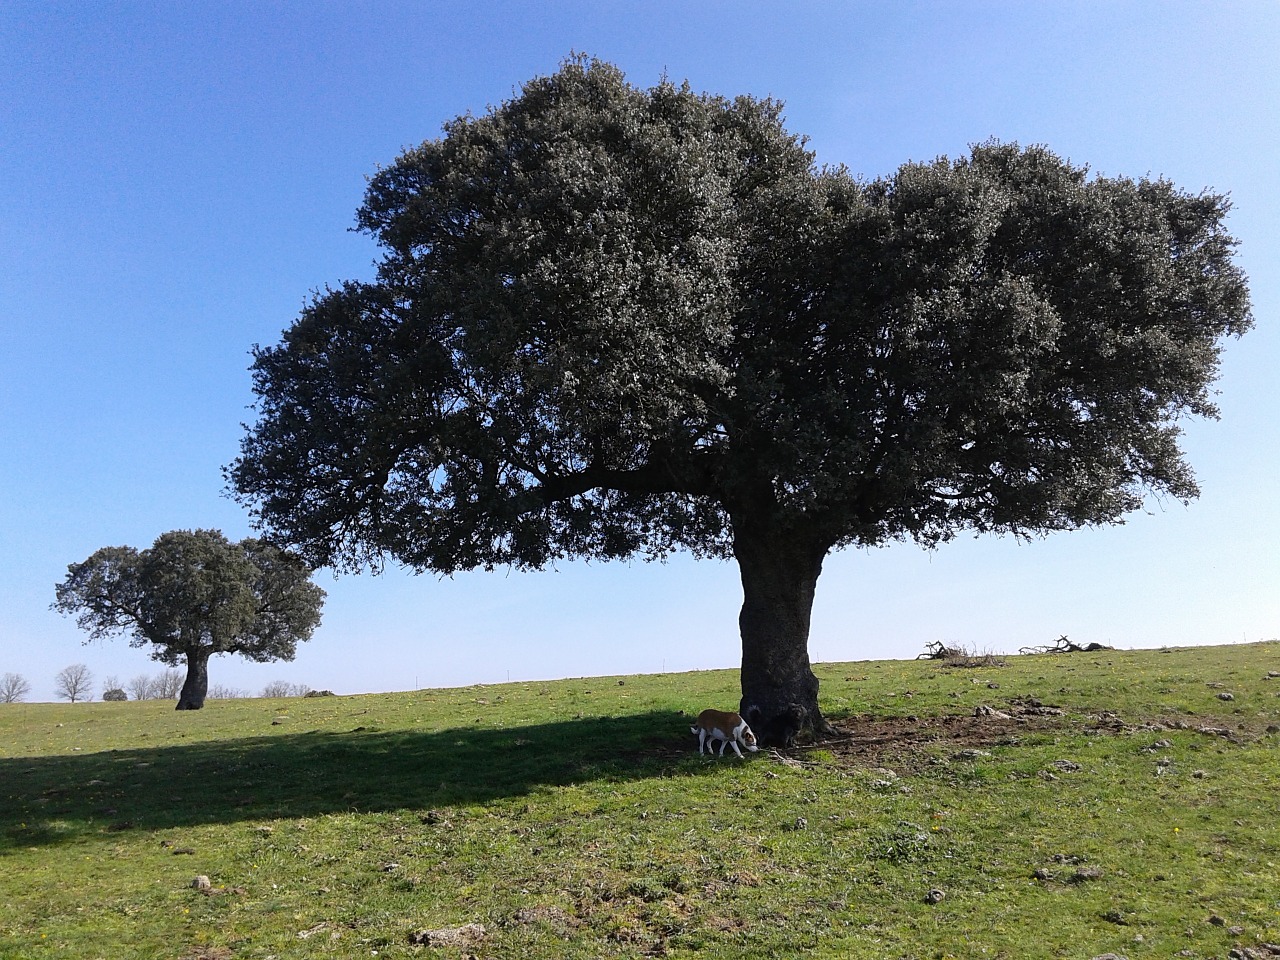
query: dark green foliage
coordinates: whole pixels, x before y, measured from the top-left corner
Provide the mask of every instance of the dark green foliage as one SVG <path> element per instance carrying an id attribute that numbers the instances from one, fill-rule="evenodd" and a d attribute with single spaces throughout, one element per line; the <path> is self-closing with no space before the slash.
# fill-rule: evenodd
<path id="1" fill-rule="evenodd" d="M 107 702 L 122 701 L 128 701 L 127 693 L 122 688 L 112 688 L 105 691 L 102 696 L 102 700 Z"/>
<path id="2" fill-rule="evenodd" d="M 152 646 L 151 657 L 172 666 L 186 661 L 188 672 L 178 709 L 199 709 L 207 692 L 207 659 L 215 653 L 235 653 L 258 662 L 293 659 L 298 642 L 308 639 L 319 622 L 325 591 L 310 582 L 310 571 L 297 557 L 255 538 L 232 543 L 216 530 L 172 531 L 159 537 L 151 548 L 141 551 L 128 547 L 102 547 L 84 562 L 69 565 L 67 578 L 56 586 L 55 610 L 73 616 L 93 640 L 128 632 L 134 647 Z"/>
<path id="3" fill-rule="evenodd" d="M 782 729 L 817 723 L 816 690 L 805 649 L 813 587 L 829 550 L 907 538 L 933 545 L 965 529 L 1029 535 L 1118 521 L 1151 493 L 1193 498 L 1197 486 L 1177 444 L 1182 416 L 1215 416 L 1210 397 L 1222 340 L 1251 325 L 1245 278 L 1233 264 L 1225 196 L 1183 193 L 1166 181 L 1094 177 L 1042 148 L 986 142 L 961 159 L 905 165 L 890 177 L 862 182 L 842 168 L 818 168 L 773 101 L 706 96 L 667 82 L 640 91 L 609 65 L 577 58 L 483 116 L 459 118 L 372 178 L 358 222 L 385 250 L 376 281 L 327 290 L 310 304 L 279 345 L 254 351 L 258 417 L 227 477 L 264 526 L 316 564 L 351 569 L 392 557 L 417 569 L 445 572 L 498 565 L 535 568 L 562 557 L 661 557 L 674 550 L 738 559 L 743 569 L 744 710 L 756 705 Z"/>

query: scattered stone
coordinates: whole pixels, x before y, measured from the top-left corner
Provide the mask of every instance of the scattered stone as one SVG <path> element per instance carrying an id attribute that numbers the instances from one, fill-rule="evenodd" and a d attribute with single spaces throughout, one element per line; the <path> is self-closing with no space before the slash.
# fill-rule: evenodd
<path id="1" fill-rule="evenodd" d="M 1233 936 L 1242 936 L 1245 932 L 1243 927 L 1237 925 L 1226 928 L 1228 933 Z"/>
<path id="2" fill-rule="evenodd" d="M 971 760 L 990 757 L 993 755 L 990 752 L 979 749 L 967 749 L 959 752 L 956 756 L 958 759 Z"/>
<path id="3" fill-rule="evenodd" d="M 400 864 L 396 862 L 389 862 L 381 864 L 381 872 L 387 873 L 394 872 L 400 869 Z"/>
<path id="4" fill-rule="evenodd" d="M 1052 872 L 1045 868 L 1041 867 L 1033 871 L 1033 877 L 1038 880 L 1045 881 L 1050 881 L 1054 879 L 1054 876 Z"/>
<path id="5" fill-rule="evenodd" d="M 1280 671 L 1276 671 L 1268 671 L 1267 675 L 1267 679 L 1273 679 L 1280 678 Z"/>
<path id="6" fill-rule="evenodd" d="M 1052 762 L 1051 766 L 1063 772 L 1080 772 L 1083 768 L 1080 764 L 1069 760 L 1061 759 Z"/>
<path id="7" fill-rule="evenodd" d="M 430 810 L 420 818 L 421 822 L 427 825 L 441 825 L 448 826 L 449 822 L 441 812 L 436 810 Z"/>
<path id="8" fill-rule="evenodd" d="M 1161 739 L 1143 748 L 1141 748 L 1148 752 L 1155 752 L 1159 750 L 1171 748 L 1173 745 L 1171 741 L 1167 739 Z"/>
<path id="9" fill-rule="evenodd" d="M 212 893 L 213 887 L 210 878 L 204 875 L 198 875 L 190 882 L 190 887 L 202 893 Z"/>
<path id="10" fill-rule="evenodd" d="M 1222 692 L 1217 694 L 1217 698 L 1222 701 L 1234 701 L 1235 698 L 1233 694 L 1228 692 Z"/>
<path id="11" fill-rule="evenodd" d="M 979 705 L 974 712 L 974 716 L 978 718 L 995 720 L 1006 719 L 1011 719 L 1010 715 L 987 705 Z"/>
<path id="12" fill-rule="evenodd" d="M 1082 883 L 1100 879 L 1104 873 L 1100 868 L 1094 867 L 1082 867 L 1076 870 L 1072 878 L 1072 882 L 1078 883 Z"/>
<path id="13" fill-rule="evenodd" d="M 925 902 L 932 904 L 937 904 L 943 901 L 946 895 L 944 891 L 934 888 L 929 890 L 925 896 Z"/>
<path id="14" fill-rule="evenodd" d="M 1127 960 L 1127 957 L 1113 953 L 1105 953 L 1107 954 L 1098 955 L 1090 959 L 1092 960 Z"/>
<path id="15" fill-rule="evenodd" d="M 283 725 L 288 721 L 288 717 L 282 717 L 278 716 L 271 721 L 271 725 Z"/>
<path id="16" fill-rule="evenodd" d="M 1120 910 L 1110 910 L 1101 914 L 1101 919 L 1110 923 L 1121 926 L 1128 926 L 1129 922 Z"/>
<path id="17" fill-rule="evenodd" d="M 1280 725 L 1274 724 L 1269 724 L 1266 729 L 1266 733 L 1273 734 L 1280 733 Z"/>
<path id="18" fill-rule="evenodd" d="M 1195 729 L 1200 733 L 1206 735 L 1228 738 L 1232 737 L 1232 733 L 1229 729 L 1207 726 L 1201 726 Z"/>
<path id="19" fill-rule="evenodd" d="M 1226 920 L 1220 916 L 1211 913 L 1207 921 L 1210 924 L 1216 926 L 1226 926 Z"/>
<path id="20" fill-rule="evenodd" d="M 807 819 L 804 817 L 797 817 L 794 822 L 794 830 L 801 831 L 807 829 L 808 823 Z"/>
<path id="21" fill-rule="evenodd" d="M 421 930 L 409 935 L 410 944 L 436 948 L 443 947 L 463 947 L 475 945 L 486 937 L 486 930 L 483 924 L 471 923 L 459 927 Z"/>
<path id="22" fill-rule="evenodd" d="M 194 847 L 175 847 L 171 850 L 173 855 L 195 855 L 196 851 Z"/>

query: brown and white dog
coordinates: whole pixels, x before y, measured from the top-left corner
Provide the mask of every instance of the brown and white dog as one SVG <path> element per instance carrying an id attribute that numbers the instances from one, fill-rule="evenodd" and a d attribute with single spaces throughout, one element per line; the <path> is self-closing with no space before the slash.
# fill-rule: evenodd
<path id="1" fill-rule="evenodd" d="M 691 732 L 697 734 L 699 739 L 699 754 L 703 755 L 705 746 L 708 752 L 714 752 L 715 741 L 721 741 L 719 756 L 723 756 L 726 747 L 731 745 L 738 756 L 743 757 L 739 744 L 752 752 L 758 751 L 757 739 L 750 728 L 738 713 L 707 709 L 700 713 L 695 724 L 691 728 Z"/>

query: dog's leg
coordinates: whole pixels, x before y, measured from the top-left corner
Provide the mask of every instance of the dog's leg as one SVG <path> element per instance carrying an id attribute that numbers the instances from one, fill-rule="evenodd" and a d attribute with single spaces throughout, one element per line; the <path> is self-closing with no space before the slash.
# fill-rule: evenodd
<path id="1" fill-rule="evenodd" d="M 699 743 L 699 754 L 700 756 L 704 754 L 704 748 L 706 740 L 706 733 L 705 729 L 698 729 Z"/>
<path id="2" fill-rule="evenodd" d="M 736 740 L 727 741 L 732 745 L 735 752 L 740 759 L 743 755 Z"/>

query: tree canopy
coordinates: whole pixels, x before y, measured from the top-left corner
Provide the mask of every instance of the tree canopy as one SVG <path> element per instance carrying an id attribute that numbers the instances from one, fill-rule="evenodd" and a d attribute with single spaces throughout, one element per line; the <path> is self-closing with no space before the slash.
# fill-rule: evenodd
<path id="1" fill-rule="evenodd" d="M 200 709 L 208 688 L 207 661 L 212 654 L 236 653 L 256 662 L 294 659 L 298 642 L 308 640 L 319 622 L 325 592 L 310 581 L 310 570 L 298 557 L 254 537 L 232 544 L 217 530 L 171 531 L 160 536 L 150 548 L 104 547 L 83 562 L 69 565 L 67 578 L 56 586 L 55 610 L 74 617 L 91 640 L 128 632 L 132 647 L 151 646 L 151 658 L 170 665 L 186 662 L 187 676 L 178 700 L 178 709 Z"/>
<path id="2" fill-rule="evenodd" d="M 346 283 L 315 296 L 277 346 L 254 349 L 257 416 L 227 477 L 262 526 L 314 564 L 350 570 L 392 558 L 420 570 L 543 566 L 561 557 L 662 557 L 675 550 L 737 560 L 743 574 L 743 704 L 772 742 L 821 723 L 806 647 L 814 586 L 828 551 L 904 538 L 935 545 L 966 529 L 1025 536 L 1119 521 L 1152 493 L 1188 500 L 1198 491 L 1178 443 L 1183 416 L 1216 416 L 1211 393 L 1223 340 L 1251 326 L 1246 280 L 1233 262 L 1225 195 L 1183 192 L 1165 180 L 1094 176 L 1043 148 L 984 142 L 963 158 L 906 164 L 889 177 L 863 181 L 841 167 L 820 167 L 774 101 L 706 95 L 667 81 L 642 91 L 610 65 L 578 57 L 481 116 L 462 116 L 373 176 L 357 221 L 384 250 L 375 281 Z"/>

